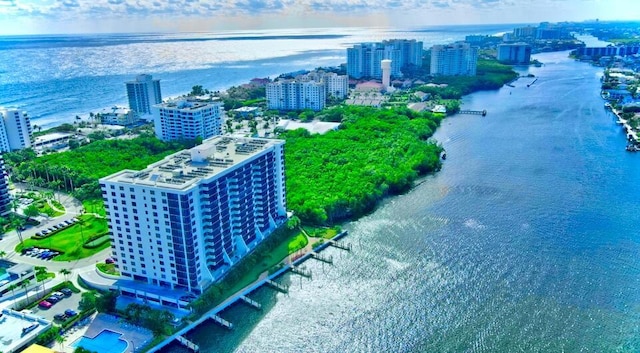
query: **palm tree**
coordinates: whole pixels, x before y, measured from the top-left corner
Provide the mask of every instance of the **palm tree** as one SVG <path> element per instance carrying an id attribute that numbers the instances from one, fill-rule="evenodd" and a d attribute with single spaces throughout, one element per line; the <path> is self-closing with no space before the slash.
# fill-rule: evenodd
<path id="1" fill-rule="evenodd" d="M 4 258 L 7 254 L 5 251 L 1 250 L 0 251 L 0 258 Z"/>
<path id="2" fill-rule="evenodd" d="M 25 280 L 20 283 L 20 287 L 24 289 L 25 290 L 26 300 L 27 298 L 27 303 L 29 303 L 29 298 L 27 289 L 30 283 L 30 281 L 29 280 Z"/>
<path id="3" fill-rule="evenodd" d="M 23 241 L 22 235 L 22 231 L 21 229 L 24 225 L 25 224 L 25 220 L 19 217 L 17 217 L 12 220 L 12 224 L 15 228 L 17 234 L 20 241 L 20 245 L 22 245 Z"/>
<path id="4" fill-rule="evenodd" d="M 55 341 L 60 344 L 61 351 L 64 351 L 64 349 L 63 345 L 66 340 L 65 336 L 59 335 L 57 337 L 56 335 Z"/>
<path id="5" fill-rule="evenodd" d="M 64 268 L 60 270 L 59 269 L 59 273 L 64 276 L 66 282 L 67 280 L 68 282 L 68 275 L 71 274 L 71 271 L 65 268 Z"/>
<path id="6" fill-rule="evenodd" d="M 38 282 L 42 282 L 42 291 L 44 297 L 45 289 L 45 285 L 44 281 L 46 280 L 47 276 L 47 271 L 46 267 L 41 266 L 37 266 L 35 267 L 36 273 L 36 281 Z"/>
<path id="7" fill-rule="evenodd" d="M 84 244 L 84 238 L 83 229 L 86 222 L 82 217 L 78 217 L 78 221 L 76 222 L 80 227 L 81 232 L 82 244 Z"/>

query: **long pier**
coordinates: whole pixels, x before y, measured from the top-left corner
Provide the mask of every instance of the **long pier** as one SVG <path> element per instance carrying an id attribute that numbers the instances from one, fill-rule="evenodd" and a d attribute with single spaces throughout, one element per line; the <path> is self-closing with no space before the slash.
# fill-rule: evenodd
<path id="1" fill-rule="evenodd" d="M 312 273 L 311 271 L 304 268 L 297 267 L 295 266 L 291 266 L 291 272 L 307 278 L 312 279 Z"/>
<path id="2" fill-rule="evenodd" d="M 351 251 L 352 249 L 352 245 L 349 243 L 344 244 L 341 242 L 333 240 L 330 240 L 329 242 L 331 246 L 347 251 Z"/>
<path id="3" fill-rule="evenodd" d="M 288 293 L 288 286 L 283 285 L 274 281 L 269 279 L 269 280 L 266 281 L 266 284 L 275 289 L 283 293 Z"/>
<path id="4" fill-rule="evenodd" d="M 460 114 L 478 115 L 485 116 L 487 115 L 487 110 L 461 110 L 457 113 Z"/>

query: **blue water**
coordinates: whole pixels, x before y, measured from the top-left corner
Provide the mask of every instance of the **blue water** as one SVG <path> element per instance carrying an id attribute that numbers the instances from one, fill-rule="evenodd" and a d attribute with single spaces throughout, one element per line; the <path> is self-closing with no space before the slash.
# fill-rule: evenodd
<path id="1" fill-rule="evenodd" d="M 522 74 L 533 73 L 539 80 L 529 88 L 525 86 L 534 79 L 519 79 L 512 88 L 477 93 L 464 98 L 465 108 L 489 111 L 486 117 L 463 115 L 447 118 L 434 136 L 448 152 L 443 169 L 405 195 L 391 198 L 371 215 L 345 225 L 354 248 L 352 254 L 331 248 L 326 254 L 335 258 L 333 267 L 311 260 L 304 264 L 314 273 L 312 282 L 291 274 L 279 280 L 292 285 L 288 296 L 264 288 L 250 296 L 263 304 L 262 313 L 238 304 L 220 315 L 235 324 L 232 333 L 211 323 L 188 336 L 206 352 L 610 352 L 640 352 L 640 235 L 636 227 L 640 220 L 639 187 L 640 155 L 625 152 L 625 135 L 598 97 L 601 69 L 570 60 L 565 52 L 536 55 L 546 66 L 519 69 Z M 181 351 L 176 346 L 167 351 Z"/>
<path id="2" fill-rule="evenodd" d="M 108 330 L 103 330 L 93 338 L 83 337 L 73 344 L 71 345 L 74 347 L 82 347 L 90 351 L 100 353 L 124 353 L 127 347 L 127 342 L 121 339 L 122 334 Z"/>
<path id="3" fill-rule="evenodd" d="M 343 28 L 257 31 L 231 31 L 215 33 L 155 34 L 111 34 L 52 36 L 0 36 L 0 106 L 16 106 L 28 111 L 35 125 L 47 127 L 73 121 L 76 115 L 83 117 L 114 105 L 127 105 L 125 82 L 142 73 L 148 73 L 161 80 L 163 98 L 188 93 L 193 85 L 201 85 L 213 91 L 244 83 L 255 77 L 274 77 L 282 73 L 325 66 L 335 66 L 346 62 L 346 48 L 354 43 L 392 38 L 413 38 L 424 41 L 425 47 L 463 39 L 466 34 L 492 34 L 509 30 L 514 25 L 485 25 L 481 26 L 466 26 L 434 27 L 412 31 L 371 28 Z"/>

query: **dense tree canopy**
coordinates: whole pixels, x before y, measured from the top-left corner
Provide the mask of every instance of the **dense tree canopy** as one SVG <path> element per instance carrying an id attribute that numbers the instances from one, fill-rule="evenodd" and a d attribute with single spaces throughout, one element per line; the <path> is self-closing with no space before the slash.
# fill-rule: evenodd
<path id="1" fill-rule="evenodd" d="M 333 222 L 343 219 L 360 215 L 371 210 L 383 196 L 407 190 L 418 175 L 439 169 L 441 148 L 435 144 L 427 141 L 440 122 L 440 118 L 427 113 L 417 113 L 403 108 L 382 110 L 366 107 L 333 108 L 327 115 L 334 121 L 337 114 L 342 116 L 341 129 L 321 135 L 311 135 L 305 130 L 289 131 L 280 136 L 288 141 L 285 146 L 288 205 L 303 221 L 320 224 Z"/>
<path id="2" fill-rule="evenodd" d="M 51 154 L 35 158 L 35 154 L 27 152 L 8 153 L 5 158 L 11 169 L 11 175 L 14 180 L 31 183 L 35 185 L 70 191 L 74 191 L 80 199 L 95 198 L 101 197 L 98 185 L 98 179 L 124 169 L 141 169 L 171 153 L 194 145 L 196 141 L 186 141 L 167 143 L 163 142 L 152 136 L 144 136 L 128 140 L 102 140 L 71 150 L 59 153 Z"/>

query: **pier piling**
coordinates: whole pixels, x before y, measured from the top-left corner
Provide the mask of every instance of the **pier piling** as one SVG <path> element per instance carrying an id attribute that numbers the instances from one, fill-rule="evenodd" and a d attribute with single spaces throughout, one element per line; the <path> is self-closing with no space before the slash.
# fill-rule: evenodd
<path id="1" fill-rule="evenodd" d="M 233 324 L 230 322 L 226 320 L 215 314 L 214 314 L 210 316 L 211 319 L 222 326 L 230 330 L 233 328 Z"/>
<path id="2" fill-rule="evenodd" d="M 267 279 L 266 284 L 275 289 L 283 293 L 288 293 L 288 286 L 283 285 L 272 280 L 268 280 Z"/>
<path id="3" fill-rule="evenodd" d="M 313 252 L 311 255 L 313 258 L 325 263 L 332 264 L 333 264 L 333 257 L 331 256 L 328 257 L 318 253 Z"/>
<path id="4" fill-rule="evenodd" d="M 261 304 L 254 300 L 246 296 L 239 296 L 240 300 L 252 307 L 256 309 L 261 310 L 262 308 Z"/>
<path id="5" fill-rule="evenodd" d="M 177 336 L 176 339 L 177 341 L 190 350 L 195 353 L 198 353 L 200 349 L 199 346 L 182 336 Z"/>

